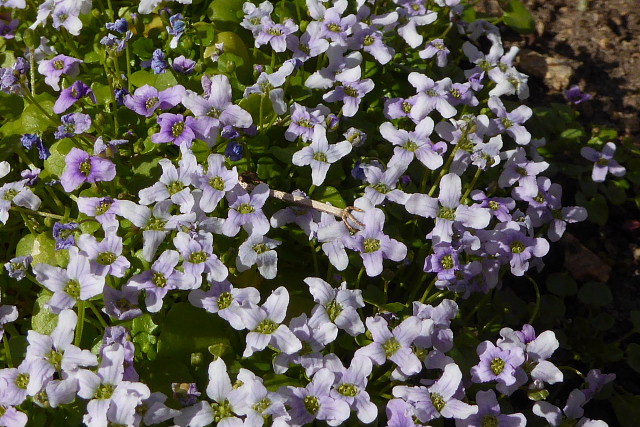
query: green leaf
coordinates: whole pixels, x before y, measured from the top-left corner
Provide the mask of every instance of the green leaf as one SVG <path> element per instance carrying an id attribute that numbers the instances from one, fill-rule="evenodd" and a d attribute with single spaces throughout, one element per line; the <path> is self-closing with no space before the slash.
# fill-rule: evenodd
<path id="1" fill-rule="evenodd" d="M 312 198 L 323 202 L 328 202 L 332 205 L 339 208 L 346 208 L 346 203 L 342 197 L 339 192 L 335 187 L 327 186 L 317 187 L 313 193 Z"/>
<path id="2" fill-rule="evenodd" d="M 239 23 L 241 20 L 243 15 L 242 10 L 242 6 L 245 0 L 213 0 L 209 6 L 207 12 L 208 18 L 214 21 Z"/>
<path id="3" fill-rule="evenodd" d="M 220 318 L 195 307 L 188 303 L 177 303 L 172 306 L 160 327 L 160 334 L 158 338 L 158 358 L 176 358 L 188 364 L 191 353 L 200 352 L 206 353 L 210 345 L 222 344 L 231 349 L 231 342 L 229 337 L 230 329 L 229 324 Z"/>
<path id="4" fill-rule="evenodd" d="M 231 73 L 244 64 L 244 60 L 239 56 L 228 52 L 224 52 L 219 58 L 217 64 L 218 64 L 218 68 L 221 72 L 226 73 Z"/>
<path id="5" fill-rule="evenodd" d="M 56 126 L 58 124 L 51 121 L 37 106 L 32 104 L 27 106 L 21 115 L 22 133 L 41 133 L 49 128 Z M 45 93 L 46 97 L 39 95 L 37 97 L 39 106 L 50 115 L 53 115 L 53 107 L 54 103 L 51 96 Z"/>
<path id="6" fill-rule="evenodd" d="M 630 319 L 633 325 L 633 329 L 638 332 L 640 332 L 640 311 L 632 311 L 630 314 Z"/>
<path id="7" fill-rule="evenodd" d="M 215 29 L 214 25 L 208 23 L 202 22 L 196 22 L 193 26 L 196 30 L 198 38 L 196 41 L 196 44 L 204 46 L 208 46 L 212 44 L 214 40 L 215 33 Z"/>
<path id="8" fill-rule="evenodd" d="M 16 250 L 16 256 L 24 256 L 29 255 L 33 256 L 32 267 L 40 263 L 44 263 L 52 265 L 56 265 L 57 263 L 55 244 L 55 240 L 48 235 L 43 233 L 36 236 L 32 234 L 26 235 L 18 242 Z"/>
<path id="9" fill-rule="evenodd" d="M 65 138 L 53 144 L 50 149 L 51 155 L 49 158 L 44 161 L 45 170 L 51 175 L 60 178 L 63 173 L 66 166 L 65 158 L 74 146 L 74 144 L 72 140 Z"/>
<path id="10" fill-rule="evenodd" d="M 614 324 L 615 320 L 610 314 L 606 313 L 600 313 L 592 319 L 592 324 L 595 329 L 599 331 L 606 331 L 612 328 Z"/>
<path id="11" fill-rule="evenodd" d="M 153 86 L 156 81 L 157 75 L 152 72 L 148 70 L 140 70 L 131 74 L 130 81 L 134 86 L 139 87 L 143 86 L 146 84 Z"/>
<path id="12" fill-rule="evenodd" d="M 34 303 L 33 314 L 31 318 L 31 328 L 36 332 L 46 335 L 50 335 L 57 325 L 58 315 L 53 314 L 49 309 L 45 307 L 46 301 L 47 303 L 53 294 L 47 290 L 43 290 Z"/>
<path id="13" fill-rule="evenodd" d="M 149 38 L 141 37 L 136 40 L 132 45 L 133 53 L 143 60 L 148 60 L 152 58 L 153 51 L 155 50 L 153 40 Z"/>
<path id="14" fill-rule="evenodd" d="M 167 89 L 167 88 L 175 86 L 178 83 L 173 74 L 174 73 L 168 72 L 156 75 L 156 80 L 153 85 L 156 89 L 161 90 Z"/>
<path id="15" fill-rule="evenodd" d="M 637 427 L 637 420 L 640 420 L 640 395 L 627 395 L 617 394 L 610 399 L 613 406 L 616 417 L 618 420 L 620 427 Z"/>
<path id="16" fill-rule="evenodd" d="M 567 129 L 560 134 L 560 137 L 567 140 L 578 140 L 584 137 L 585 133 L 583 129 Z"/>
<path id="17" fill-rule="evenodd" d="M 520 0 L 511 0 L 504 8 L 504 20 L 505 24 L 514 30 L 522 34 L 529 34 L 534 32 L 535 28 L 535 22 L 533 17 L 527 8 L 523 4 Z"/>
<path id="18" fill-rule="evenodd" d="M 282 168 L 280 164 L 272 158 L 268 156 L 264 156 L 258 160 L 257 169 L 257 173 L 260 178 L 264 180 L 271 180 L 279 176 L 282 170 Z"/>
<path id="19" fill-rule="evenodd" d="M 578 298 L 585 304 L 596 306 L 605 306 L 611 303 L 613 299 L 612 293 L 606 284 L 598 282 L 586 282 L 580 289 L 578 293 Z"/>
<path id="20" fill-rule="evenodd" d="M 631 368 L 635 370 L 636 372 L 640 373 L 640 344 L 635 343 L 631 343 L 626 347 L 626 352 L 627 362 Z"/>
<path id="21" fill-rule="evenodd" d="M 550 274 L 546 281 L 546 285 L 549 291 L 559 296 L 564 297 L 574 295 L 578 292 L 578 287 L 576 282 L 568 273 L 564 272 L 565 273 L 554 273 Z"/>

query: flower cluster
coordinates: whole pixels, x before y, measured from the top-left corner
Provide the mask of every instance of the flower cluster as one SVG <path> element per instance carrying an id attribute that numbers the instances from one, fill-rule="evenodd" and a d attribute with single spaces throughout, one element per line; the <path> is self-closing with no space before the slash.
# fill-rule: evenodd
<path id="1" fill-rule="evenodd" d="M 586 377 L 587 387 L 571 391 L 562 411 L 546 387 L 560 387 L 565 377 L 552 359 L 560 344 L 553 330 L 537 333 L 523 318 L 490 329 L 469 324 L 482 303 L 510 286 L 510 279 L 541 268 L 552 243 L 562 238 L 568 224 L 587 219 L 587 210 L 567 202 L 538 149 L 542 144 L 527 127 L 534 111 L 521 102 L 528 97 L 528 79 L 513 66 L 518 48 L 505 49 L 497 26 L 483 20 L 463 21 L 463 0 L 395 1 L 244 3 L 239 13 L 222 3 L 148 0 L 96 7 L 91 1 L 44 0 L 36 9 L 19 0 L 1 2 L 0 6 L 15 18 L 6 32 L 22 31 L 22 44 L 5 35 L 16 63 L 0 71 L 3 99 L 22 109 L 8 115 L 0 131 L 16 145 L 6 152 L 16 163 L 0 162 L 0 233 L 7 237 L 5 268 L 10 279 L 1 286 L 0 336 L 5 342 L 0 371 L 0 426 L 24 427 L 29 418 L 82 423 L 89 427 L 163 425 L 281 426 L 370 424 L 403 427 L 453 421 L 458 426 L 524 426 L 533 413 L 553 425 L 604 426 L 585 417 L 582 407 L 613 378 L 593 369 Z M 596 183 L 625 174 L 610 141 L 600 153 L 590 146 L 581 150 Z M 537 401 L 509 398 L 520 393 Z M 462 357 L 476 349 L 477 358 Z"/>

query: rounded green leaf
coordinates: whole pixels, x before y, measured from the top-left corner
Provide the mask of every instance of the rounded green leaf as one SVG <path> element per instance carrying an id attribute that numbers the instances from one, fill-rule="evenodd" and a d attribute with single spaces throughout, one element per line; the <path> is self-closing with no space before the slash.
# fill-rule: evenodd
<path id="1" fill-rule="evenodd" d="M 611 303 L 613 299 L 612 293 L 606 284 L 598 282 L 586 282 L 580 289 L 578 293 L 578 298 L 585 304 L 597 306 L 605 306 Z"/>

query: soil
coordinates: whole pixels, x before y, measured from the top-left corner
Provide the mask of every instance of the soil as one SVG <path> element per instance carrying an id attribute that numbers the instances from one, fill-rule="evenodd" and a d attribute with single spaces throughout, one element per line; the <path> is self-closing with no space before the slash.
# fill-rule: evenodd
<path id="1" fill-rule="evenodd" d="M 593 95 L 593 99 L 583 111 L 584 119 L 593 123 L 616 127 L 621 133 L 639 140 L 640 136 L 640 35 L 640 9 L 636 0 L 526 0 L 525 3 L 536 19 L 536 33 L 525 40 L 523 46 L 524 53 L 531 51 L 549 56 L 555 60 L 547 68 L 557 68 L 560 73 L 548 70 L 546 78 L 538 73 L 537 78 L 542 77 L 550 95 L 561 95 L 561 91 L 576 83 L 582 90 Z M 570 71 L 568 78 L 562 71 Z"/>

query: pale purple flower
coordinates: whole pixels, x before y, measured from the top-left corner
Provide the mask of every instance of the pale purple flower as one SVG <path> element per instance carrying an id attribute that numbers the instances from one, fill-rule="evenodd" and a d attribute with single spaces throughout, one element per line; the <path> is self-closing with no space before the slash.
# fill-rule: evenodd
<path id="1" fill-rule="evenodd" d="M 405 205 L 407 212 L 430 218 L 435 218 L 435 227 L 432 233 L 432 239 L 434 243 L 452 241 L 454 223 L 459 223 L 466 227 L 477 229 L 483 229 L 488 225 L 491 218 L 489 211 L 476 205 L 468 206 L 461 204 L 460 200 L 462 193 L 460 177 L 450 172 L 440 180 L 440 193 L 438 199 L 432 198 L 424 194 L 416 193 L 410 196 Z"/>
<path id="2" fill-rule="evenodd" d="M 269 345 L 287 354 L 293 353 L 302 349 L 302 345 L 300 341 L 291 331 L 287 326 L 281 324 L 286 316 L 286 310 L 289 303 L 289 294 L 286 288 L 280 286 L 270 295 L 262 306 L 252 306 L 245 308 L 242 312 L 243 319 L 245 324 L 250 331 L 247 335 L 246 340 L 246 347 L 242 357 L 250 357 L 254 352 L 263 350 Z"/>
<path id="3" fill-rule="evenodd" d="M 406 22 L 397 29 L 398 34 L 402 37 L 411 48 L 416 48 L 423 43 L 423 36 L 417 32 L 417 27 L 431 24 L 438 18 L 438 14 L 436 12 L 426 9 L 426 3 L 419 1 L 404 1 L 401 3 L 404 8 L 400 10 L 403 16 L 403 22 Z"/>
<path id="4" fill-rule="evenodd" d="M 436 110 L 445 118 L 453 117 L 457 112 L 456 108 L 451 105 L 448 97 L 452 81 L 448 77 L 436 82 L 424 75 L 416 72 L 409 73 L 408 79 L 411 84 L 415 88 L 417 93 L 415 103 L 410 114 L 413 119 L 418 120 L 422 120 L 434 110 Z"/>
<path id="5" fill-rule="evenodd" d="M 282 394 L 268 391 L 264 385 L 262 378 L 258 377 L 247 369 L 241 368 L 237 376 L 237 380 L 248 387 L 249 391 L 245 398 L 245 403 L 238 413 L 242 415 L 246 415 L 245 425 L 253 427 L 262 427 L 270 417 L 272 427 L 289 427 L 290 417 L 284 405 L 286 398 Z"/>
<path id="6" fill-rule="evenodd" d="M 318 370 L 324 367 L 322 351 L 326 345 L 332 342 L 336 339 L 338 331 L 334 324 L 328 322 L 324 322 L 317 318 L 308 319 L 306 313 L 290 320 L 289 327 L 292 332 L 302 343 L 302 350 L 291 354 L 280 353 L 273 360 L 274 371 L 280 374 L 286 372 L 291 364 L 302 366 L 305 370 L 306 375 L 309 377 L 313 376 Z"/>
<path id="7" fill-rule="evenodd" d="M 453 248 L 450 243 L 445 242 L 441 242 L 433 246 L 433 254 L 429 255 L 425 260 L 424 271 L 427 272 L 437 273 L 438 280 L 453 280 L 456 276 L 456 272 L 460 270 L 460 263 L 458 255 L 458 251 Z"/>
<path id="8" fill-rule="evenodd" d="M 413 315 L 422 321 L 422 329 L 420 334 L 415 341 L 415 345 L 427 349 L 432 347 L 443 353 L 450 351 L 453 347 L 453 333 L 450 327 L 451 320 L 457 316 L 458 312 L 458 305 L 452 300 L 445 299 L 437 306 L 426 305 L 416 301 L 413 302 Z"/>
<path id="9" fill-rule="evenodd" d="M 513 385 L 516 381 L 516 370 L 522 366 L 525 361 L 525 357 L 521 348 L 515 347 L 508 349 L 503 349 L 494 345 L 489 341 L 484 341 L 477 346 L 477 353 L 480 359 L 479 363 L 471 368 L 472 382 L 481 383 L 495 381 L 502 385 L 507 387 Z"/>
<path id="10" fill-rule="evenodd" d="M 31 264 L 33 259 L 31 255 L 25 256 L 19 256 L 11 259 L 4 264 L 5 269 L 10 277 L 19 281 L 25 278 L 26 273 Z M 0 315 L 0 319 L 5 318 L 3 316 L 3 315 Z M 0 312 L 4 311 L 0 307 Z M 0 324 L 4 322 L 0 320 Z"/>
<path id="11" fill-rule="evenodd" d="M 339 5 L 325 10 L 323 18 L 321 22 L 319 35 L 330 40 L 335 44 L 338 45 L 346 46 L 346 37 L 351 34 L 351 29 L 357 23 L 357 18 L 355 15 L 351 14 L 344 17 L 341 16 L 345 9 Z"/>
<path id="12" fill-rule="evenodd" d="M 101 350 L 102 360 L 97 373 L 82 369 L 78 374 L 79 388 L 78 395 L 84 399 L 90 399 L 83 420 L 88 426 L 107 426 L 111 420 L 117 419 L 120 423 L 131 424 L 135 416 L 135 408 L 150 396 L 150 390 L 145 384 L 123 380 L 124 372 L 125 348 L 119 344 L 113 344 Z"/>
<path id="13" fill-rule="evenodd" d="M 20 140 L 22 144 L 27 150 L 31 149 L 34 145 L 38 151 L 38 155 L 41 160 L 45 160 L 50 157 L 51 154 L 49 149 L 42 141 L 38 135 L 34 134 L 24 134 Z"/>
<path id="14" fill-rule="evenodd" d="M 268 16 L 262 16 L 260 24 L 260 29 L 255 38 L 255 46 L 256 48 L 269 43 L 275 52 L 284 52 L 286 49 L 286 39 L 288 35 L 298 31 L 298 25 L 291 19 L 287 19 L 282 23 L 276 23 Z"/>
<path id="15" fill-rule="evenodd" d="M 151 136 L 151 141 L 157 144 L 170 142 L 178 146 L 184 146 L 188 148 L 192 145 L 193 141 L 196 137 L 196 133 L 200 128 L 198 121 L 193 117 L 189 116 L 185 118 L 182 114 L 163 113 L 159 115 L 158 120 L 160 127 L 160 131 Z"/>
<path id="16" fill-rule="evenodd" d="M 475 401 L 478 406 L 478 410 L 477 414 L 471 414 L 468 418 L 456 420 L 456 427 L 482 427 L 488 425 L 494 425 L 497 427 L 525 427 L 527 421 L 525 417 L 522 413 L 506 414 L 502 414 L 499 403 L 493 390 L 489 390 L 483 391 L 481 390 L 476 393 Z"/>
<path id="17" fill-rule="evenodd" d="M 89 115 L 80 113 L 70 113 L 72 114 L 67 114 L 61 117 L 62 124 L 58 127 L 54 134 L 55 139 L 70 138 L 83 133 L 90 129 L 92 121 Z"/>
<path id="18" fill-rule="evenodd" d="M 368 357 L 375 365 L 382 365 L 388 359 L 396 364 L 396 368 L 394 372 L 403 376 L 410 376 L 419 373 L 422 369 L 422 364 L 411 348 L 412 343 L 419 335 L 421 331 L 421 321 L 415 316 L 408 317 L 391 331 L 389 330 L 388 323 L 383 317 L 377 315 L 374 317 L 370 317 L 366 319 L 367 328 L 371 334 L 373 342 L 359 349 L 355 352 L 354 357 Z"/>
<path id="19" fill-rule="evenodd" d="M 413 404 L 416 416 L 422 423 L 426 423 L 433 419 L 441 417 L 448 418 L 464 419 L 478 412 L 478 407 L 463 402 L 457 398 L 462 379 L 462 374 L 459 367 L 454 363 L 449 363 L 444 367 L 442 376 L 434 383 L 428 387 L 421 386 L 417 387 L 397 386 L 393 388 L 393 395 L 407 400 Z"/>
<path id="20" fill-rule="evenodd" d="M 270 74 L 262 72 L 258 78 L 255 85 L 246 88 L 244 92 L 244 97 L 246 98 L 253 93 L 262 95 L 267 93 L 272 104 L 273 109 L 276 114 L 281 115 L 285 114 L 287 110 L 287 105 L 284 99 L 284 90 L 282 87 L 288 78 L 293 72 L 296 66 L 294 60 L 286 60 L 278 70 Z"/>
<path id="21" fill-rule="evenodd" d="M 163 172 L 158 182 L 152 186 L 139 191 L 140 204 L 145 205 L 169 199 L 174 203 L 180 206 L 180 211 L 185 214 L 191 212 L 195 202 L 190 187 L 194 180 L 197 172 L 200 168 L 194 155 L 187 147 L 181 147 L 182 158 L 178 163 L 178 169 L 170 159 L 162 159 L 158 162 L 162 168 Z"/>
<path id="22" fill-rule="evenodd" d="M 312 319 L 318 319 L 320 323 L 335 324 L 337 328 L 343 329 L 350 335 L 356 337 L 365 331 L 364 325 L 357 310 L 365 306 L 362 295 L 362 291 L 358 289 L 352 290 L 347 289 L 347 285 L 345 281 L 337 288 L 333 288 L 325 281 L 319 278 L 311 277 L 307 277 L 304 281 L 309 286 L 309 290 L 313 298 L 317 305 L 312 309 Z"/>
<path id="23" fill-rule="evenodd" d="M 39 366 L 33 366 L 33 360 L 23 360 L 17 368 L 8 368 L 0 369 L 0 386 L 2 386 L 0 393 L 0 405 L 17 406 L 21 404 L 30 396 L 36 395 L 41 389 L 46 376 L 50 376 L 50 371 Z"/>
<path id="24" fill-rule="evenodd" d="M 124 104 L 128 108 L 145 117 L 151 117 L 157 109 L 166 110 L 178 105 L 183 99 L 185 95 L 185 91 L 184 87 L 180 85 L 176 85 L 161 91 L 151 86 L 146 85 L 137 88 L 133 94 L 129 94 L 124 97 Z"/>
<path id="25" fill-rule="evenodd" d="M 548 163 L 543 161 L 537 162 L 528 160 L 525 150 L 519 146 L 507 161 L 499 178 L 498 183 L 501 188 L 512 187 L 516 182 L 522 189 L 520 195 L 536 196 L 538 192 L 537 182 L 536 178 L 538 174 L 544 171 L 549 167 Z"/>
<path id="26" fill-rule="evenodd" d="M 565 96 L 569 102 L 575 105 L 588 101 L 592 99 L 592 95 L 582 92 L 578 85 L 572 85 L 569 89 L 564 91 Z"/>
<path id="27" fill-rule="evenodd" d="M 211 313 L 216 313 L 222 318 L 226 320 L 235 330 L 242 330 L 247 328 L 243 321 L 242 312 L 244 306 L 257 305 L 260 299 L 260 295 L 257 289 L 252 287 L 240 288 L 233 287 L 231 283 L 225 280 L 221 282 L 215 282 L 211 283 L 211 288 L 206 292 L 200 289 L 196 289 L 191 291 L 188 298 L 192 305 L 196 307 L 202 308 Z"/>
<path id="28" fill-rule="evenodd" d="M 319 226 L 318 223 L 321 217 L 321 213 L 317 210 L 312 208 L 308 208 L 300 206 L 293 205 L 275 212 L 270 219 L 270 223 L 273 228 L 278 228 L 290 223 L 294 223 L 300 227 L 310 239 L 316 238 L 317 231 Z M 291 194 L 298 200 L 309 199 L 304 192 L 295 189 Z"/>
<path id="29" fill-rule="evenodd" d="M 394 98 L 386 99 L 384 105 L 383 112 L 386 118 L 391 120 L 401 118 L 411 118 L 410 114 L 412 109 L 415 104 L 417 99 L 414 97 L 406 99 L 402 98 Z"/>
<path id="30" fill-rule="evenodd" d="M 243 4 L 243 11 L 245 15 L 243 21 L 239 24 L 244 28 L 250 30 L 253 34 L 255 38 L 262 29 L 262 17 L 269 17 L 273 11 L 273 4 L 269 1 L 264 1 L 257 6 L 248 1 Z"/>
<path id="31" fill-rule="evenodd" d="M 344 104 L 342 110 L 344 117 L 353 117 L 358 111 L 362 98 L 373 89 L 375 85 L 371 79 L 367 79 L 361 80 L 361 69 L 359 65 L 345 70 L 335 75 L 335 80 L 340 83 L 335 89 L 322 96 L 324 100 L 330 102 L 342 101 Z"/>
<path id="32" fill-rule="evenodd" d="M 236 259 L 236 266 L 239 272 L 246 271 L 254 265 L 257 265 L 258 270 L 265 279 L 272 279 L 276 277 L 277 271 L 277 253 L 274 249 L 282 243 L 282 242 L 268 238 L 263 235 L 257 233 L 253 233 L 242 243 L 238 249 L 238 256 Z"/>
<path id="33" fill-rule="evenodd" d="M 35 195 L 31 189 L 26 186 L 28 180 L 19 180 L 21 181 L 12 182 L 3 184 L 0 188 L 0 221 L 5 224 L 9 217 L 9 210 L 12 204 L 36 211 L 40 208 L 41 200 L 37 195 Z"/>
<path id="34" fill-rule="evenodd" d="M 153 264 L 149 270 L 134 276 L 127 282 L 126 287 L 145 291 L 145 303 L 148 311 L 154 313 L 158 312 L 162 307 L 163 303 L 163 299 L 169 291 L 177 289 L 184 290 L 191 289 L 196 286 L 196 280 L 191 276 L 175 269 L 179 261 L 179 253 L 173 250 L 165 250 Z"/>
<path id="35" fill-rule="evenodd" d="M 246 128 L 252 125 L 253 121 L 251 116 L 247 111 L 233 103 L 232 90 L 230 82 L 227 76 L 223 74 L 219 74 L 211 77 L 208 84 L 209 92 L 205 97 L 201 97 L 192 91 L 188 91 L 182 102 L 183 104 L 202 120 L 206 122 L 211 128 L 219 128 L 223 126 L 228 125 L 240 128 Z"/>
<path id="36" fill-rule="evenodd" d="M 129 220 L 137 227 L 143 227 L 146 223 L 147 208 L 128 200 L 119 200 L 108 197 L 78 197 L 77 202 L 78 210 L 84 214 L 95 218 L 103 227 L 106 230 L 110 228 L 117 228 L 119 224 L 116 216 L 119 215 Z"/>
<path id="37" fill-rule="evenodd" d="M 377 62 L 383 65 L 389 63 L 395 54 L 395 50 L 384 43 L 383 38 L 383 33 L 373 28 L 365 28 L 355 33 L 353 37 L 348 40 L 349 48 L 356 50 L 360 49 L 372 55 Z"/>
<path id="38" fill-rule="evenodd" d="M 445 142 L 432 143 L 429 138 L 433 130 L 434 124 L 432 118 L 426 117 L 419 122 L 415 128 L 415 130 L 410 132 L 402 129 L 396 129 L 391 122 L 384 122 L 380 127 L 380 134 L 388 141 L 395 145 L 394 154 L 388 164 L 389 169 L 395 167 L 399 169 L 406 170 L 415 157 L 428 168 L 432 170 L 436 170 L 443 165 L 443 160 L 442 156 L 448 147 Z"/>
<path id="39" fill-rule="evenodd" d="M 485 244 L 486 250 L 490 253 L 502 255 L 510 263 L 512 275 L 523 276 L 528 269 L 531 258 L 535 257 L 539 258 L 547 254 L 549 250 L 549 244 L 545 239 L 529 237 L 521 231 L 520 226 L 516 223 L 512 221 L 499 225 L 496 229 L 494 238 Z"/>
<path id="40" fill-rule="evenodd" d="M 45 335 L 29 329 L 27 340 L 29 344 L 26 353 L 26 360 L 30 361 L 34 367 L 38 364 L 37 371 L 46 372 L 51 380 L 54 372 L 62 373 L 74 371 L 80 367 L 94 366 L 98 364 L 97 357 L 88 350 L 84 350 L 72 344 L 77 323 L 77 316 L 73 310 L 67 309 L 60 312 L 57 325 L 50 335 Z M 38 388 L 42 387 L 42 383 Z"/>
<path id="41" fill-rule="evenodd" d="M 262 183 L 254 188 L 249 195 L 239 184 L 226 194 L 229 205 L 228 217 L 223 224 L 222 233 L 226 236 L 235 236 L 239 231 L 242 226 L 248 233 L 266 234 L 270 228 L 270 224 L 262 210 L 262 208 L 269 195 L 269 188 L 266 184 Z"/>
<path id="42" fill-rule="evenodd" d="M 300 60 L 304 62 L 311 58 L 316 57 L 325 52 L 326 52 L 330 44 L 326 39 L 320 37 L 320 27 L 309 25 L 304 33 L 298 38 L 295 34 L 290 34 L 287 38 L 287 48 L 293 53 L 292 57 Z"/>
<path id="43" fill-rule="evenodd" d="M 563 381 L 563 374 L 553 363 L 548 360 L 559 347 L 559 343 L 553 331 L 545 331 L 537 336 L 533 327 L 529 324 L 525 324 L 521 331 L 515 331 L 510 328 L 501 328 L 500 333 L 502 338 L 498 339 L 497 344 L 500 348 L 508 349 L 518 348 L 525 352 L 527 369 L 534 381 L 539 381 L 551 384 L 557 383 Z"/>
<path id="44" fill-rule="evenodd" d="M 287 386 L 284 392 L 288 397 L 288 403 L 291 408 L 289 412 L 291 417 L 291 425 L 296 426 L 301 426 L 306 425 L 316 419 L 325 421 L 330 426 L 338 426 L 348 419 L 350 415 L 350 409 L 348 404 L 342 400 L 336 400 L 330 396 L 330 389 L 334 383 L 335 377 L 334 373 L 327 368 L 323 368 L 316 372 L 311 381 L 306 387 L 295 387 Z"/>
<path id="45" fill-rule="evenodd" d="M 359 67 L 362 62 L 362 54 L 359 52 L 351 52 L 345 56 L 345 52 L 344 47 L 337 45 L 330 45 L 326 53 L 329 60 L 328 66 L 313 73 L 305 82 L 305 86 L 314 89 L 327 89 L 333 86 L 336 81 L 336 76 L 340 73 L 347 72 L 353 74 L 356 67 Z M 360 78 L 360 71 L 357 71 L 357 77 Z"/>
<path id="46" fill-rule="evenodd" d="M 492 96 L 487 103 L 489 107 L 497 117 L 494 121 L 500 133 L 505 133 L 512 137 L 518 145 L 527 145 L 531 139 L 531 135 L 522 124 L 532 116 L 533 112 L 529 107 L 522 105 L 510 112 L 507 111 L 502 102 L 498 97 Z"/>
<path id="47" fill-rule="evenodd" d="M 130 266 L 130 262 L 122 254 L 123 246 L 121 237 L 112 233 L 106 235 L 102 241 L 98 242 L 94 236 L 87 234 L 83 234 L 79 237 L 77 245 L 90 260 L 92 273 L 101 276 L 112 275 L 116 277 L 123 277 Z"/>
<path id="48" fill-rule="evenodd" d="M 228 275 L 228 271 L 226 267 L 213 252 L 213 235 L 207 232 L 201 231 L 196 235 L 191 235 L 181 231 L 174 237 L 173 242 L 184 260 L 182 265 L 185 273 L 194 277 L 198 286 L 202 281 L 202 274 L 207 273 L 209 278 L 219 282 L 225 280 Z"/>
<path id="49" fill-rule="evenodd" d="M 288 128 L 285 132 L 285 139 L 288 141 L 294 141 L 299 137 L 305 142 L 310 141 L 315 133 L 314 129 L 316 125 L 324 124 L 325 117 L 330 111 L 320 103 L 316 108 L 312 109 L 294 102 L 291 107 L 291 122 Z"/>
<path id="50" fill-rule="evenodd" d="M 385 199 L 400 204 L 404 205 L 410 196 L 396 187 L 400 177 L 405 171 L 405 169 L 394 167 L 390 167 L 384 170 L 379 166 L 375 164 L 362 164 L 361 167 L 365 175 L 366 181 L 369 185 L 365 188 L 364 197 L 374 206 L 383 203 Z"/>
<path id="51" fill-rule="evenodd" d="M 183 54 L 173 60 L 172 65 L 173 70 L 178 73 L 186 75 L 190 75 L 195 71 L 196 61 L 190 59 L 185 57 Z"/>
<path id="52" fill-rule="evenodd" d="M 203 212 L 208 213 L 213 211 L 227 192 L 233 189 L 238 182 L 238 173 L 235 166 L 230 170 L 225 167 L 225 163 L 224 156 L 219 154 L 210 154 L 207 159 L 208 168 L 206 174 L 197 176 L 195 180 L 196 184 L 202 191 L 202 197 L 200 198 L 199 205 Z"/>
<path id="53" fill-rule="evenodd" d="M 98 104 L 95 95 L 89 86 L 88 86 L 78 79 L 69 87 L 62 90 L 54 105 L 53 110 L 55 114 L 60 114 L 68 109 L 78 101 L 84 97 L 88 97 L 94 104 Z"/>
<path id="54" fill-rule="evenodd" d="M 103 290 L 105 278 L 91 273 L 89 261 L 86 257 L 80 254 L 77 248 L 70 246 L 69 251 L 70 260 L 66 269 L 56 267 L 43 263 L 38 264 L 33 268 L 36 276 L 36 280 L 49 290 L 53 292 L 52 296 L 46 304 L 52 312 L 58 313 L 65 309 L 73 307 L 78 300 L 87 300 L 95 296 L 100 294 Z"/>
<path id="55" fill-rule="evenodd" d="M 16 306 L 8 305 L 0 305 L 0 339 L 4 338 L 4 325 L 8 323 L 14 322 L 18 317 L 18 311 Z"/>
<path id="56" fill-rule="evenodd" d="M 419 54 L 420 58 L 427 59 L 431 58 L 435 56 L 436 58 L 436 63 L 438 67 L 446 67 L 448 60 L 448 55 L 450 51 L 444 43 L 443 39 L 435 39 L 427 43 L 426 48 L 420 51 Z"/>
<path id="57" fill-rule="evenodd" d="M 101 310 L 112 318 L 119 320 L 130 320 L 142 316 L 143 313 L 138 303 L 140 291 L 130 287 L 124 286 L 120 289 L 115 289 L 110 286 L 105 286 L 103 292 L 104 308 Z"/>
<path id="58" fill-rule="evenodd" d="M 100 181 L 110 181 L 114 179 L 116 175 L 116 167 L 110 160 L 95 156 L 90 156 L 86 151 L 73 147 L 65 158 L 66 167 L 61 177 L 60 181 L 65 191 L 70 192 L 81 186 L 84 182 L 93 183 Z"/>
<path id="59" fill-rule="evenodd" d="M 414 421 L 414 413 L 413 406 L 401 399 L 392 399 L 388 401 L 386 408 L 386 413 L 388 421 L 387 427 L 415 427 L 417 426 Z"/>
<path id="60" fill-rule="evenodd" d="M 583 147 L 580 152 L 583 157 L 590 161 L 594 162 L 592 173 L 592 180 L 597 183 L 604 182 L 608 173 L 618 177 L 625 175 L 626 169 L 622 166 L 613 158 L 616 150 L 616 145 L 612 142 L 608 142 L 602 147 L 602 152 L 598 152 L 594 149 L 590 147 Z"/>
<path id="61" fill-rule="evenodd" d="M 361 216 L 360 220 L 365 226 L 363 230 L 360 230 L 350 238 L 345 238 L 342 244 L 351 249 L 360 252 L 366 273 L 370 277 L 374 277 L 382 273 L 383 267 L 383 260 L 388 259 L 398 262 L 406 258 L 407 251 L 407 247 L 402 243 L 384 234 L 382 230 L 384 224 L 385 216 L 383 211 L 373 207 L 368 207 Z"/>
<path id="62" fill-rule="evenodd" d="M 500 222 L 504 222 L 512 220 L 511 211 L 515 209 L 516 204 L 512 198 L 488 197 L 483 191 L 477 190 L 473 190 L 470 194 L 471 199 L 480 202 L 479 207 L 488 208 L 491 215 L 496 217 Z"/>
<path id="63" fill-rule="evenodd" d="M 60 1 L 62 2 L 56 2 L 52 13 L 53 27 L 60 32 L 60 27 L 64 27 L 71 35 L 78 36 L 83 26 L 82 22 L 79 17 L 81 10 L 70 2 Z"/>
<path id="64" fill-rule="evenodd" d="M 343 271 L 348 266 L 349 262 L 344 243 L 344 238 L 350 237 L 350 232 L 343 221 L 338 220 L 332 215 L 323 212 L 318 227 L 317 240 L 322 243 L 322 250 L 329 259 L 330 263 L 339 271 Z"/>
<path id="65" fill-rule="evenodd" d="M 351 361 L 349 368 L 345 368 L 339 360 L 334 360 L 338 363 L 329 363 L 327 367 L 334 372 L 335 376 L 334 384 L 330 394 L 336 401 L 341 400 L 349 404 L 350 408 L 356 411 L 358 419 L 365 424 L 373 422 L 376 418 L 378 414 L 378 409 L 376 405 L 371 402 L 369 394 L 365 391 L 368 381 L 368 377 L 371 373 L 373 367 L 371 361 L 365 357 L 354 357 Z"/>
<path id="66" fill-rule="evenodd" d="M 44 76 L 45 76 L 45 82 L 56 91 L 60 90 L 59 81 L 63 74 L 74 77 L 79 73 L 79 64 L 84 62 L 78 59 L 64 55 L 58 55 L 49 60 L 44 60 L 39 63 L 38 72 Z"/>
<path id="67" fill-rule="evenodd" d="M 320 186 L 324 181 L 329 168 L 331 164 L 336 162 L 343 157 L 351 152 L 352 146 L 348 141 L 344 141 L 334 144 L 329 145 L 326 135 L 326 129 L 319 124 L 314 126 L 314 131 L 311 144 L 294 153 L 292 163 L 297 166 L 304 166 L 309 165 L 312 170 L 312 181 L 313 185 Z"/>

